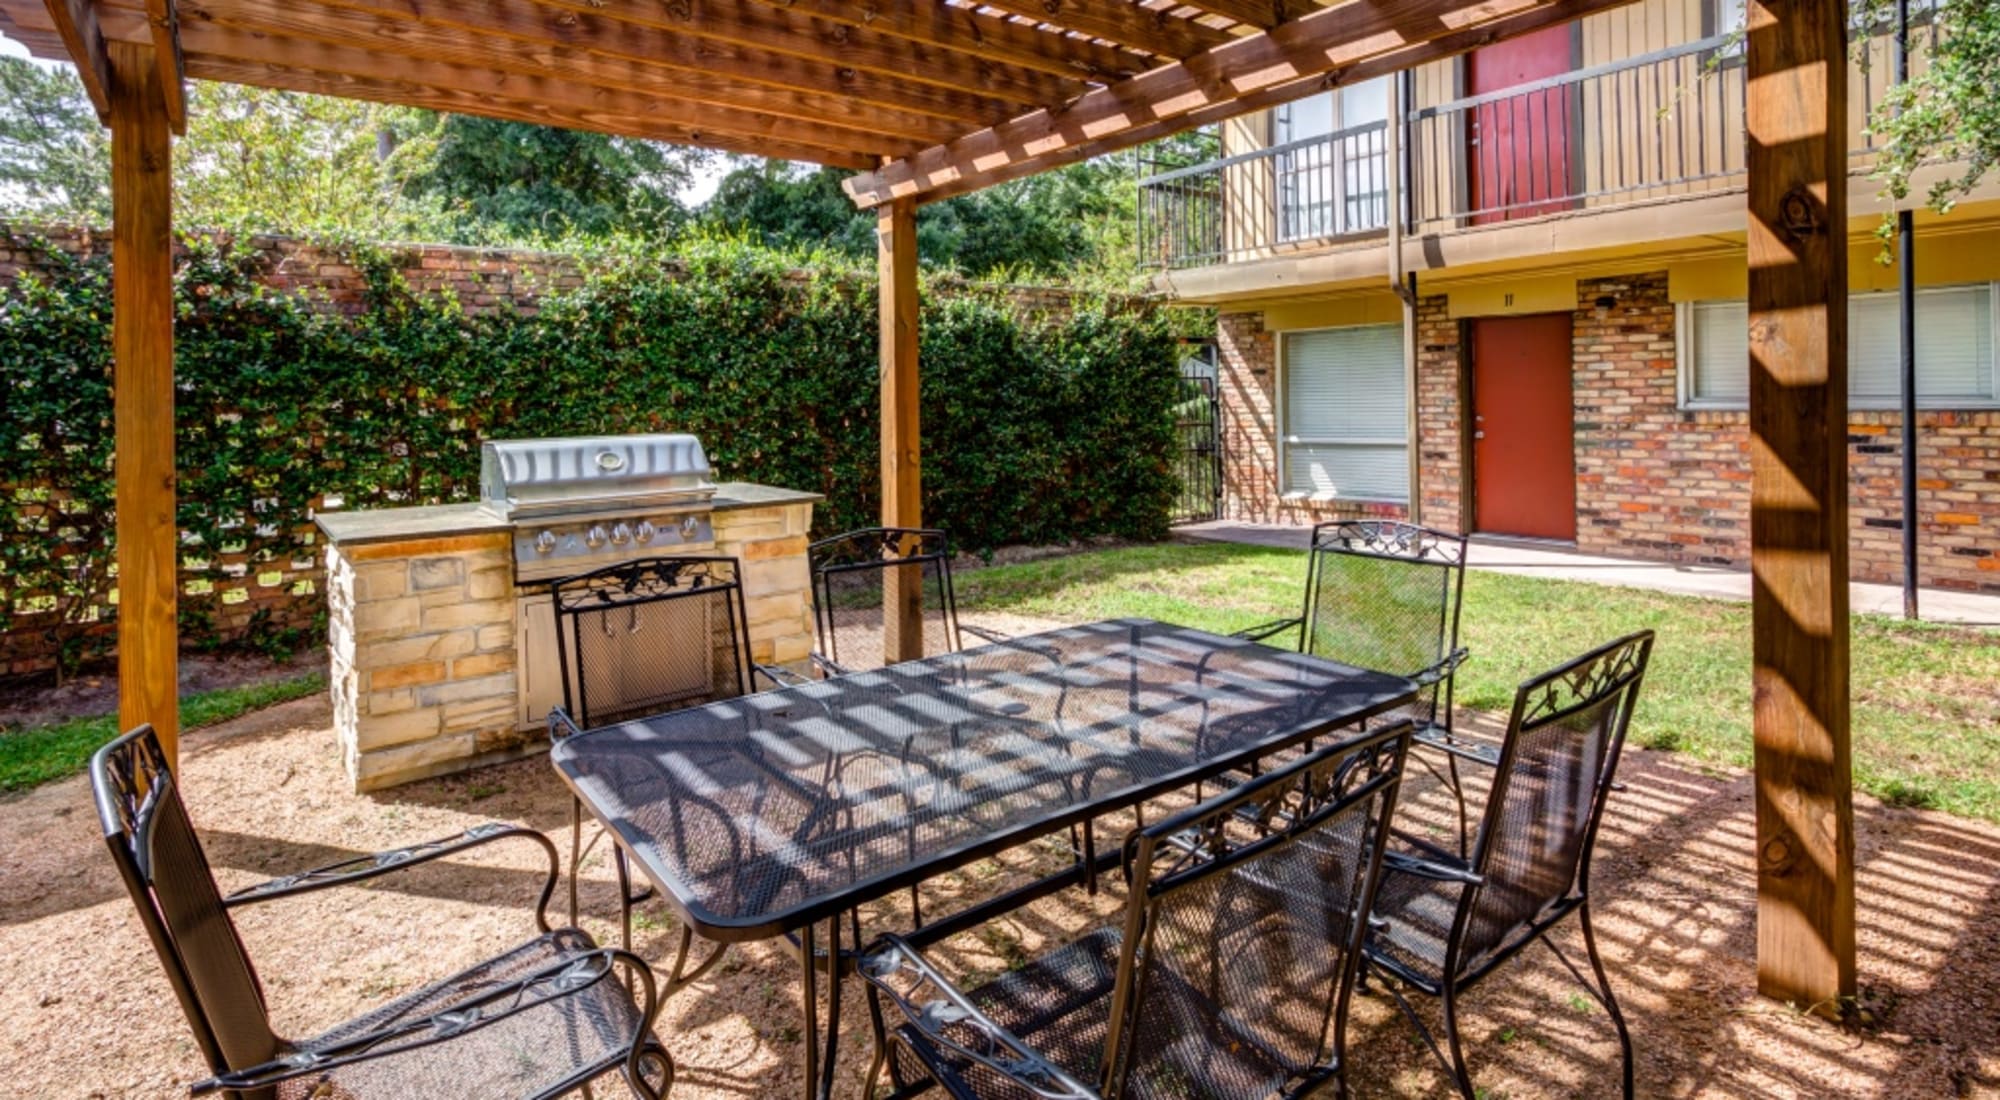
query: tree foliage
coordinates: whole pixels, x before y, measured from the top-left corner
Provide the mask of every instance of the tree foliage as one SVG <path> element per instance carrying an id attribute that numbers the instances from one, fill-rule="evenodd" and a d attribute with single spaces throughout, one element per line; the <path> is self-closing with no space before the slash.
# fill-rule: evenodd
<path id="1" fill-rule="evenodd" d="M 9 206 L 55 220 L 102 224 L 110 217 L 108 134 L 100 124 L 79 80 L 69 70 L 47 68 L 22 58 L 0 57 L 0 200 Z"/>
<path id="2" fill-rule="evenodd" d="M 1930 186 L 1924 200 L 1939 213 L 1948 212 L 1959 199 L 1972 192 L 2000 160 L 2000 5 L 1990 0 L 1938 0 L 1927 6 L 1936 31 L 1923 66 L 1912 65 L 1913 79 L 1890 90 L 1871 118 L 1870 129 L 1884 140 L 1874 169 L 1887 197 L 1899 205 L 1909 198 L 1919 169 L 1929 164 L 1950 162 L 1954 167 Z M 1894 27 L 1894 0 L 1869 0 L 1863 14 L 1865 25 Z M 1884 236 L 1894 235 L 1894 221 L 1885 221 Z"/>

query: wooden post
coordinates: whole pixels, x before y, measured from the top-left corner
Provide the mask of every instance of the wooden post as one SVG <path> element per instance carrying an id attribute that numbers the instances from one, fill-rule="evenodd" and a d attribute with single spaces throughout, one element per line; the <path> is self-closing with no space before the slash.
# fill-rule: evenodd
<path id="1" fill-rule="evenodd" d="M 152 723 L 171 761 L 176 754 L 178 735 L 177 642 L 178 529 L 175 506 L 171 201 L 171 141 L 160 72 L 150 46 L 110 43 L 112 143 L 115 457 L 120 723 L 125 728 Z"/>
<path id="2" fill-rule="evenodd" d="M 921 527 L 919 413 L 917 249 L 914 200 L 905 198 L 886 203 L 878 211 L 882 522 L 887 527 Z M 883 653 L 886 663 L 914 659 L 923 656 L 921 571 L 901 567 L 885 572 Z"/>
<path id="3" fill-rule="evenodd" d="M 1837 1015 L 1856 991 L 1850 737 L 1847 479 L 1847 65 L 1844 46 L 1845 0 L 1751 0 L 1748 11 L 1748 238 L 1755 775 L 1758 858 L 1758 989 L 1769 996 Z"/>

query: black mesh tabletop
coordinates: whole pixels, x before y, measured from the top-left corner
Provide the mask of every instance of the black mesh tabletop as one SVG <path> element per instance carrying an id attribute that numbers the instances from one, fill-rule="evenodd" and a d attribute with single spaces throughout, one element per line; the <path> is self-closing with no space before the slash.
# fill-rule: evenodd
<path id="1" fill-rule="evenodd" d="M 1406 679 L 1156 621 L 1133 619 L 1089 624 L 586 731 L 555 744 L 551 760 L 591 812 L 616 832 L 637 863 L 698 935 L 720 941 L 758 939 L 793 930 L 988 855 L 1202 779 L 1409 701 L 1417 687 Z"/>

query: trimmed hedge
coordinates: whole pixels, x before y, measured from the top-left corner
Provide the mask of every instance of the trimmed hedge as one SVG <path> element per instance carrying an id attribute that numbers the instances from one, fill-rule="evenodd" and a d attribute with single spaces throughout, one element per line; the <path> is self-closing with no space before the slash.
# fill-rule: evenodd
<path id="1" fill-rule="evenodd" d="M 875 281 L 848 270 L 796 270 L 781 257 L 737 245 L 699 244 L 671 260 L 626 254 L 586 264 L 582 286 L 543 295 L 532 309 L 468 314 L 450 294 L 412 292 L 384 251 L 365 246 L 349 250 L 368 287 L 360 308 L 343 312 L 305 292 L 275 290 L 260 282 L 255 255 L 191 238 L 176 275 L 180 522 L 192 540 L 183 580 L 311 559 L 309 512 L 327 497 L 353 509 L 467 500 L 476 495 L 480 439 L 681 429 L 700 436 L 721 476 L 824 492 L 815 525 L 824 533 L 874 523 L 880 499 Z M 1164 312 L 1126 301 L 1076 297 L 1065 310 L 1027 310 L 1005 292 L 927 282 L 921 347 L 926 517 L 968 550 L 1106 536 L 1163 537 L 1174 492 L 1172 406 L 1178 398 L 1175 336 Z M 0 633 L 35 629 L 72 664 L 104 630 L 89 625 L 104 609 L 112 545 L 109 264 L 48 249 L 39 273 L 22 273 L 0 302 Z M 228 631 L 274 648 L 306 638 L 295 616 Z M 197 641 L 220 642 L 210 606 L 190 598 L 182 625 Z"/>

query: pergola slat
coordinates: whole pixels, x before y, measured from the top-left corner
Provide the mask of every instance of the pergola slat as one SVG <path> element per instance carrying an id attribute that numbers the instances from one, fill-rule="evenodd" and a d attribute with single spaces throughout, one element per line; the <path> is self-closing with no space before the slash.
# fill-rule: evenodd
<path id="1" fill-rule="evenodd" d="M 765 116 L 775 121 L 772 134 L 806 141 L 830 125 L 834 136 L 854 136 L 852 141 L 828 142 L 863 151 L 882 152 L 898 144 L 922 146 L 926 136 L 953 133 L 958 124 L 929 115 L 671 69 L 651 68 L 586 52 L 562 64 L 518 41 L 413 26 L 408 33 L 386 38 L 373 32 L 367 19 L 348 12 L 311 11 L 271 0 L 232 0 L 207 6 L 208 17 L 183 31 L 187 46 L 201 58 L 254 62 L 277 48 L 307 69 L 389 79 L 410 73 L 409 61 L 423 61 L 424 82 L 474 92 L 502 91 L 523 81 L 538 81 L 551 105 L 655 115 L 662 121 L 748 133 L 761 132 L 729 121 L 742 116 Z M 893 140 L 866 142 L 862 134 Z"/>
<path id="2" fill-rule="evenodd" d="M 1150 9 L 1126 0 L 981 0 L 984 6 L 1073 31 L 1167 59 L 1185 58 L 1234 39 L 1232 34 L 1170 13 L 1170 9 Z"/>
<path id="3" fill-rule="evenodd" d="M 166 118 L 173 133 L 184 134 L 187 126 L 184 59 L 177 31 L 178 19 L 175 0 L 145 0 L 147 17 L 151 29 L 154 52 L 160 66 L 160 81 Z"/>
<path id="4" fill-rule="evenodd" d="M 610 111 L 525 106 L 511 97 L 478 94 L 406 80 L 387 80 L 277 66 L 260 62 L 198 57 L 190 59 L 190 74 L 198 78 L 401 105 L 522 122 L 707 147 L 756 156 L 767 156 L 857 169 L 875 160 L 865 153 L 720 130 L 698 129 Z"/>
<path id="5" fill-rule="evenodd" d="M 944 186 L 975 186 L 1020 174 L 1014 163 L 1046 157 L 1073 145 L 1100 148 L 1126 131 L 1232 101 L 1313 73 L 1344 73 L 1367 60 L 1459 31 L 1475 30 L 1510 13 L 1488 3 L 1459 0 L 1356 0 L 1336 8 L 1322 9 L 1264 34 L 1229 42 L 1188 59 L 1091 92 L 1058 111 L 1039 111 L 936 147 L 847 181 L 848 194 L 864 208 L 900 196 L 926 196 Z M 1626 0 L 1608 0 L 1586 6 L 1595 9 L 1617 7 Z M 1553 0 L 1522 4 L 1516 11 L 1549 6 Z"/>
<path id="6" fill-rule="evenodd" d="M 936 0 L 874 0 L 864 5 L 848 0 L 761 0 L 768 3 L 825 20 L 870 28 L 879 32 L 1074 79 L 1102 82 L 1128 77 L 1159 64 L 1149 55 L 1075 35 L 1046 31 L 1014 19 L 981 11 L 971 6 L 941 3 Z"/>

